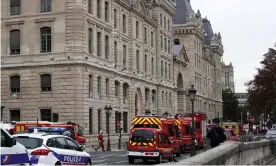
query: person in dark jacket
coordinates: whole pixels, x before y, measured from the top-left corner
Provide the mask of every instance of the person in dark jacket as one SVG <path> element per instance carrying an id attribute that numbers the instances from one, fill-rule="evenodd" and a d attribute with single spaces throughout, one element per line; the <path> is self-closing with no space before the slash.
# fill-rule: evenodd
<path id="1" fill-rule="evenodd" d="M 207 137 L 210 141 L 210 144 L 211 148 L 217 147 L 218 146 L 226 140 L 226 135 L 224 129 L 219 126 L 220 120 L 217 118 L 213 119 L 213 121 L 214 127 L 207 133 Z"/>

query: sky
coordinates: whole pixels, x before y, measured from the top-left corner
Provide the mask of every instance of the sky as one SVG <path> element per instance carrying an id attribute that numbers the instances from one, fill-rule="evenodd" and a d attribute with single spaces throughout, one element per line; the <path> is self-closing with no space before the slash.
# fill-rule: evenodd
<path id="1" fill-rule="evenodd" d="M 199 9 L 203 18 L 207 17 L 211 22 L 214 33 L 220 32 L 222 36 L 222 40 L 224 47 L 224 52 L 223 61 L 228 65 L 231 61 L 234 68 L 235 92 L 246 92 L 247 87 L 243 84 L 252 79 L 257 72 L 256 69 L 261 67 L 260 62 L 262 59 L 262 55 L 267 52 L 269 47 L 273 47 L 276 42 L 276 0 L 190 0 L 190 1 L 195 12 Z"/>

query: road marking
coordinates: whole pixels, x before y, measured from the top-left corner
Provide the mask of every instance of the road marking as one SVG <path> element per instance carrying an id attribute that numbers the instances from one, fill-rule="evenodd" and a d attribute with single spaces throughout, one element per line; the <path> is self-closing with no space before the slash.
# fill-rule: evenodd
<path id="1" fill-rule="evenodd" d="M 126 161 L 120 161 L 114 163 L 118 163 L 129 162 L 125 160 Z"/>
<path id="2" fill-rule="evenodd" d="M 108 159 L 98 160 L 93 160 L 92 158 L 92 163 L 105 161 Z"/>

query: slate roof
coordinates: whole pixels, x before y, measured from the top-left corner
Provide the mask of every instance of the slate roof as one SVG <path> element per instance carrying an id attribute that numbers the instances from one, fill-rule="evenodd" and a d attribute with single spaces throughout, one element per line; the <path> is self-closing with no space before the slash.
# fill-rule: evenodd
<path id="1" fill-rule="evenodd" d="M 176 0 L 176 13 L 173 19 L 174 24 L 184 24 L 186 23 L 186 19 L 187 11 L 188 11 L 192 10 L 191 3 L 190 5 L 190 0 Z"/>
<path id="2" fill-rule="evenodd" d="M 205 44 L 210 44 L 211 39 L 214 33 L 213 34 L 213 30 L 210 22 L 208 19 L 205 18 L 201 21 L 203 21 L 204 35 L 204 40 Z M 206 35 L 207 32 L 207 37 Z"/>

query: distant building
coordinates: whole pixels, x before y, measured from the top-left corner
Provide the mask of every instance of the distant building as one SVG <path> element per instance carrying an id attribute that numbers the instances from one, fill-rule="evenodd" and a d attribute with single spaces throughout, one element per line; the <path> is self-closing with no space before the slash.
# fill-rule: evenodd
<path id="1" fill-rule="evenodd" d="M 239 106 L 245 106 L 247 103 L 247 95 L 249 94 L 245 93 L 235 93 L 234 96 L 236 96 L 238 98 Z"/>
<path id="2" fill-rule="evenodd" d="M 234 93 L 235 93 L 235 89 L 234 76 L 234 71 L 233 66 L 231 62 L 230 63 L 229 65 L 225 65 L 224 61 L 222 64 L 222 76 L 223 88 L 224 90 L 229 89 Z"/>

